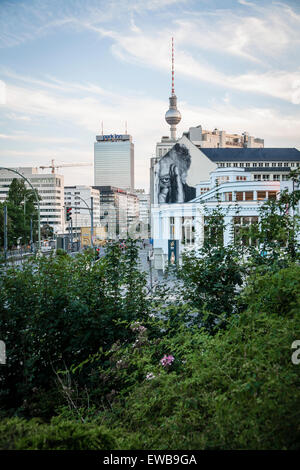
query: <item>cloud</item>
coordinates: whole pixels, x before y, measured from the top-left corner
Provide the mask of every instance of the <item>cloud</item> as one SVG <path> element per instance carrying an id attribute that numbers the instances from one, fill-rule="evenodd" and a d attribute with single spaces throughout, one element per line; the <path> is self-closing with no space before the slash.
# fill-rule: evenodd
<path id="1" fill-rule="evenodd" d="M 0 80 L 0 105 L 6 103 L 6 85 L 4 81 Z"/>
<path id="2" fill-rule="evenodd" d="M 16 134 L 4 134 L 0 133 L 0 139 L 2 140 L 6 140 L 24 142 L 28 142 L 35 143 L 33 142 L 53 144 L 62 143 L 63 143 L 67 144 L 76 142 L 78 140 L 75 138 L 65 138 L 53 137 L 27 134 L 23 132 L 20 132 Z"/>
<path id="3" fill-rule="evenodd" d="M 249 2 L 245 0 L 238 0 L 238 3 L 245 6 L 255 7 L 257 5 L 251 2 Z"/>
<path id="4" fill-rule="evenodd" d="M 22 115 L 14 113 L 7 113 L 5 116 L 7 119 L 15 121 L 27 121 L 27 122 L 31 121 L 31 117 L 29 116 Z"/>
<path id="5" fill-rule="evenodd" d="M 300 78 L 300 68 L 292 71 L 285 70 L 255 71 L 251 71 L 241 74 L 233 75 L 224 73 L 213 66 L 203 61 L 197 60 L 188 52 L 182 48 L 181 44 L 186 45 L 185 40 L 180 32 L 183 29 L 190 32 L 193 31 L 193 26 L 180 22 L 179 37 L 179 44 L 176 48 L 176 75 L 187 76 L 194 80 L 199 80 L 214 84 L 223 87 L 242 91 L 263 94 L 295 103 L 295 87 Z M 113 52 L 119 59 L 152 67 L 167 71 L 170 67 L 170 35 L 168 31 L 164 31 L 154 36 L 138 31 L 125 34 L 90 25 L 87 27 L 102 36 L 109 37 L 114 41 Z M 192 35 L 194 41 L 198 36 Z"/>
<path id="6" fill-rule="evenodd" d="M 30 134 L 26 137 L 32 145 L 31 149 L 18 147 L 26 133 L 2 133 L 1 142 L 12 140 L 17 144 L 13 150 L 2 146 L 0 153 L 2 160 L 9 160 L 10 165 L 16 164 L 26 166 L 47 164 L 52 157 L 60 162 L 93 161 L 93 143 L 96 134 L 100 132 L 100 122 L 104 119 L 104 133 L 123 132 L 124 120 L 128 119 L 128 132 L 132 134 L 135 146 L 136 180 L 139 186 L 148 188 L 148 178 L 149 158 L 155 154 L 155 145 L 162 135 L 169 134 L 169 128 L 163 119 L 168 102 L 143 95 L 127 96 L 112 93 L 107 101 L 105 90 L 99 95 L 93 85 L 87 87 L 83 82 L 81 90 L 75 97 L 67 95 L 61 96 L 58 90 L 46 86 L 42 89 L 35 86 L 29 87 L 29 78 L 25 86 L 21 79 L 19 85 L 7 83 L 7 97 L 6 112 L 29 116 L 36 121 L 47 122 L 52 129 L 48 136 L 36 137 Z M 212 129 L 216 127 L 231 132 L 242 132 L 246 130 L 252 135 L 265 139 L 266 146 L 300 146 L 300 111 L 296 107 L 294 114 L 277 111 L 268 107 L 236 106 L 227 100 L 229 95 L 225 94 L 225 101 L 212 102 L 210 106 L 197 106 L 184 102 L 179 102 L 178 106 L 182 114 L 182 121 L 178 127 L 178 137 L 191 126 L 202 124 L 203 128 Z M 78 169 L 59 170 L 65 174 L 67 184 L 93 184 L 93 173 L 92 168 L 82 168 L 79 173 Z M 74 127 L 74 135 L 79 136 L 77 146 L 72 140 L 57 137 L 56 128 L 63 132 L 70 125 Z M 48 144 L 41 147 L 37 144 Z"/>
<path id="7" fill-rule="evenodd" d="M 173 5 L 180 4 L 185 4 L 188 0 L 90 0 L 83 2 L 80 0 L 70 0 L 62 2 L 61 0 L 34 0 L 23 2 L 9 2 L 9 0 L 0 2 L 0 48 L 13 47 L 46 35 L 55 30 L 65 28 L 75 29 L 80 27 L 80 23 L 87 21 L 97 23 L 106 23 L 111 21 L 124 23 L 124 18 L 131 14 L 135 14 L 139 15 L 145 12 L 152 13 L 150 12 L 161 11 Z"/>

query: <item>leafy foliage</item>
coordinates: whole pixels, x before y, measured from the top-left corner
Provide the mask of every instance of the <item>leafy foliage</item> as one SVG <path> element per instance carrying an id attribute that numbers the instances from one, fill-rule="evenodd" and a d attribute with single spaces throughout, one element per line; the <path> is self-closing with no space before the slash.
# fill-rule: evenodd
<path id="1" fill-rule="evenodd" d="M 144 290 L 145 284 L 144 275 L 140 273 L 130 251 L 124 255 L 115 243 L 107 248 L 106 256 L 95 263 L 92 254 L 80 255 L 75 259 L 65 255 L 48 259 L 40 258 L 25 264 L 22 270 L 10 268 L 0 274 L 0 338 L 5 341 L 9 359 L 1 381 L 0 406 L 10 409 L 21 409 L 23 413 L 35 416 L 37 412 L 42 413 L 40 396 L 48 389 L 55 389 L 57 378 L 57 371 L 69 369 L 74 364 L 81 362 L 101 349 L 106 351 L 117 341 L 125 341 L 132 333 L 122 326 L 122 321 L 130 322 L 137 318 L 144 318 L 147 313 Z M 87 376 L 81 376 L 81 384 L 85 383 Z M 49 404 L 48 414 L 54 411 Z M 134 241 L 130 248 L 134 251 Z"/>
<path id="2" fill-rule="evenodd" d="M 243 268 L 241 264 L 240 249 L 235 246 L 223 246 L 223 233 L 226 227 L 222 210 L 218 207 L 207 216 L 207 228 L 205 237 L 203 247 L 193 251 L 185 252 L 182 257 L 182 266 L 178 269 L 177 274 L 178 278 L 182 281 L 181 298 L 193 308 L 197 310 L 198 314 L 194 318 L 194 322 L 207 328 L 211 332 L 224 325 L 224 320 L 230 315 L 236 312 L 237 308 L 236 302 L 238 289 L 242 284 L 243 280 Z"/>
<path id="3" fill-rule="evenodd" d="M 43 423 L 39 420 L 34 419 L 29 421 L 18 418 L 13 418 L 0 421 L 0 450 L 104 450 L 113 449 L 116 445 L 115 437 L 104 427 L 89 423 L 86 424 L 73 421 L 66 421 L 59 418 L 53 418 L 49 424 Z"/>
<path id="4" fill-rule="evenodd" d="M 30 238 L 30 221 L 32 218 L 35 229 L 35 233 L 37 226 L 37 218 L 36 197 L 34 191 L 31 189 L 27 189 L 23 180 L 15 177 L 10 184 L 8 195 L 5 203 L 0 203 L 0 243 L 3 247 L 4 219 L 3 213 L 5 204 L 7 206 L 8 218 L 8 247 L 11 248 L 12 246 L 17 244 L 17 240 L 20 239 L 21 244 L 25 244 L 29 242 Z"/>
<path id="5" fill-rule="evenodd" d="M 278 276 L 268 274 L 255 281 L 245 297 L 249 307 L 242 315 L 230 318 L 227 323 L 227 328 L 212 336 L 203 330 L 183 326 L 176 332 L 145 343 L 139 349 L 139 355 L 131 356 L 132 365 L 127 365 L 126 371 L 134 370 L 134 377 L 137 382 L 125 399 L 116 402 L 112 411 L 108 414 L 107 421 L 111 426 L 122 423 L 124 439 L 121 443 L 122 448 L 168 449 L 299 449 L 300 428 L 299 423 L 300 378 L 298 368 L 291 362 L 291 344 L 300 334 L 300 321 L 299 296 L 283 311 L 279 308 L 274 310 L 272 303 L 267 303 L 261 312 L 260 307 L 267 283 L 274 293 L 280 278 L 282 291 L 294 280 L 294 297 L 299 287 L 299 267 L 292 267 Z M 174 356 L 176 360 L 167 371 L 162 367 L 158 358 L 162 356 L 163 351 Z M 130 357 L 129 350 L 123 354 L 127 363 Z M 258 302 L 253 294 L 254 290 L 258 296 Z"/>

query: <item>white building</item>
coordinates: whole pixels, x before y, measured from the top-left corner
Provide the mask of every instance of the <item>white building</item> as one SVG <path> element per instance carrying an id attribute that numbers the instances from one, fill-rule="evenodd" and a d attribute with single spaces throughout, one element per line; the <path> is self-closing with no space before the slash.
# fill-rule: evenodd
<path id="1" fill-rule="evenodd" d="M 189 184 L 195 183 L 195 197 L 189 201 L 158 203 L 157 195 L 151 209 L 153 245 L 154 251 L 154 268 L 163 270 L 168 262 L 170 240 L 178 240 L 179 261 L 183 250 L 202 246 L 205 235 L 205 215 L 219 205 L 224 211 L 226 228 L 224 235 L 224 245 L 229 244 L 240 226 L 246 224 L 257 222 L 259 215 L 259 207 L 265 201 L 272 198 L 276 198 L 277 193 L 286 188 L 291 189 L 292 182 L 288 180 L 289 170 L 300 167 L 300 152 L 295 149 L 244 149 L 241 154 L 232 156 L 232 149 L 201 149 L 201 154 L 193 154 L 201 161 L 191 163 L 187 180 Z M 209 174 L 207 179 L 207 168 L 210 164 L 215 167 Z M 203 182 L 202 174 L 206 177 Z M 194 170 L 198 165 L 198 171 Z M 198 177 L 198 183 L 195 182 Z"/>
<path id="2" fill-rule="evenodd" d="M 150 222 L 150 195 L 149 193 L 145 193 L 145 190 L 141 189 L 140 190 L 136 190 L 133 192 L 137 195 L 139 202 L 139 220 L 148 226 Z"/>
<path id="3" fill-rule="evenodd" d="M 79 233 L 81 227 L 91 227 L 91 220 L 90 211 L 87 209 L 91 207 L 91 197 L 93 197 L 93 221 L 94 227 L 100 227 L 100 191 L 89 186 L 79 185 L 74 186 L 65 186 L 64 191 L 64 202 L 66 207 L 72 207 L 72 215 L 73 231 Z"/>
<path id="4" fill-rule="evenodd" d="M 39 174 L 37 168 L 25 167 L 13 168 L 26 177 L 37 191 L 41 198 L 40 205 L 41 226 L 47 224 L 53 227 L 55 233 L 62 232 L 64 221 L 64 177 L 61 175 L 49 173 L 50 174 Z M 0 170 L 0 202 L 4 202 L 7 196 L 11 182 L 15 178 L 22 178 L 15 173 L 4 170 Z M 25 182 L 26 186 L 31 189 L 29 185 Z"/>

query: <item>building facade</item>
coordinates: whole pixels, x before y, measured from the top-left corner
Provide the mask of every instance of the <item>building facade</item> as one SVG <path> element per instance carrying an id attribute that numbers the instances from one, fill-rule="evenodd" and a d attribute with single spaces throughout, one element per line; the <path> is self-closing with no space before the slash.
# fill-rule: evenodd
<path id="1" fill-rule="evenodd" d="M 134 144 L 133 144 L 131 135 L 113 135 L 100 135 L 96 136 L 96 141 L 94 145 L 94 186 L 111 186 L 123 189 L 129 188 L 133 191 L 134 187 Z"/>
<path id="2" fill-rule="evenodd" d="M 139 190 L 135 190 L 134 192 L 138 198 L 139 202 L 139 218 L 143 223 L 148 224 L 150 223 L 150 194 L 145 192 L 145 190 L 141 189 Z"/>
<path id="3" fill-rule="evenodd" d="M 126 238 L 129 230 L 135 223 L 135 222 L 139 217 L 139 201 L 137 195 L 132 192 L 127 191 L 123 189 L 111 186 L 96 186 L 93 188 L 99 190 L 100 194 L 100 225 L 106 227 L 108 238 L 112 239 L 121 238 Z"/>
<path id="4" fill-rule="evenodd" d="M 201 181 L 201 171 L 196 172 L 190 152 L 186 149 L 185 153 L 174 153 L 174 149 L 159 161 L 161 168 L 157 167 L 158 177 L 158 182 L 155 188 L 156 194 L 151 208 L 154 257 L 154 268 L 159 269 L 164 269 L 169 260 L 169 247 L 170 241 L 177 241 L 179 260 L 183 250 L 202 246 L 205 235 L 205 215 L 217 207 L 221 207 L 224 212 L 226 228 L 224 234 L 224 245 L 232 242 L 232 238 L 241 225 L 257 222 L 259 215 L 259 208 L 266 200 L 276 198 L 279 192 L 285 189 L 291 190 L 292 184 L 288 177 L 289 171 L 300 167 L 300 152 L 295 149 L 242 149 L 237 155 L 238 149 L 196 149 L 202 154 L 193 153 L 200 158 L 208 159 L 214 166 L 208 177 Z M 174 178 L 164 176 L 168 164 L 170 168 L 176 164 L 179 170 Z M 191 183 L 196 181 L 198 175 L 198 183 Z M 182 163 L 177 159 L 182 158 Z"/>
<path id="5" fill-rule="evenodd" d="M 72 220 L 73 230 L 75 234 L 79 234 L 82 227 L 91 227 L 91 218 L 90 211 L 86 208 L 91 206 L 91 197 L 93 197 L 93 221 L 94 227 L 100 227 L 100 195 L 99 190 L 93 188 L 89 186 L 79 185 L 75 186 L 65 186 L 64 191 L 64 199 L 65 207 L 72 207 Z"/>
<path id="6" fill-rule="evenodd" d="M 63 230 L 64 224 L 64 177 L 61 175 L 51 173 L 47 174 L 38 173 L 38 169 L 29 167 L 14 168 L 29 180 L 38 193 L 41 198 L 40 203 L 40 212 L 41 226 L 46 225 L 46 224 L 52 227 L 55 233 L 59 233 Z M 20 178 L 17 174 L 4 170 L 0 170 L 0 202 L 4 202 L 7 196 L 11 182 L 15 178 Z M 26 187 L 30 189 L 29 185 L 25 182 Z"/>

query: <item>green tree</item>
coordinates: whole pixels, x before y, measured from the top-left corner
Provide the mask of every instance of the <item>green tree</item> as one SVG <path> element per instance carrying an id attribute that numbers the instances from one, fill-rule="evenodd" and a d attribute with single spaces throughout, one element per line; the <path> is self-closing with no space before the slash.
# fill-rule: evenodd
<path id="1" fill-rule="evenodd" d="M 49 413 L 54 402 L 58 407 L 57 386 L 57 371 L 70 369 L 73 364 L 79 364 L 92 354 L 96 354 L 100 350 L 107 351 L 116 342 L 125 342 L 133 334 L 123 324 L 145 317 L 149 308 L 144 293 L 145 278 L 137 270 L 135 258 L 138 254 L 130 241 L 128 254 L 121 252 L 118 244 L 112 244 L 107 247 L 105 256 L 95 263 L 93 252 L 73 258 L 69 256 L 43 257 L 24 263 L 22 269 L 9 268 L 4 272 L 0 272 L 0 337 L 6 343 L 9 360 L 5 368 L 0 393 L 0 408 L 21 410 L 30 415 Z M 78 379 L 80 386 L 92 387 L 94 379 L 92 364 Z"/>
<path id="2" fill-rule="evenodd" d="M 242 280 L 243 269 L 240 259 L 240 248 L 233 245 L 223 246 L 223 234 L 226 227 L 224 220 L 224 213 L 220 207 L 218 207 L 206 216 L 205 237 L 203 247 L 182 254 L 182 265 L 178 268 L 177 275 L 182 284 L 180 290 L 180 294 L 183 301 L 198 311 L 194 321 L 199 325 L 204 326 L 211 332 L 218 328 L 224 326 L 224 319 L 229 315 L 235 312 L 237 307 L 236 303 L 237 299 L 238 287 L 242 285 L 243 279 Z"/>
<path id="3" fill-rule="evenodd" d="M 6 201 L 1 205 L 0 226 L 1 224 L 1 241 L 3 247 L 3 208 L 4 204 L 7 206 L 8 218 L 8 246 L 11 247 L 16 244 L 18 239 L 20 239 L 21 244 L 25 244 L 29 242 L 30 238 L 30 222 L 32 218 L 35 227 L 37 227 L 37 216 L 36 199 L 34 191 L 31 189 L 27 189 L 23 179 L 14 178 L 11 183 Z"/>
<path id="4" fill-rule="evenodd" d="M 41 238 L 46 239 L 52 238 L 53 236 L 53 227 L 52 227 L 48 224 L 44 224 L 41 228 Z"/>
<path id="5" fill-rule="evenodd" d="M 299 243 L 297 239 L 299 232 L 300 224 L 299 226 L 300 218 L 296 208 L 300 199 L 300 191 L 296 190 L 290 193 L 286 190 L 279 194 L 277 199 L 267 200 L 259 209 L 259 223 L 245 227 L 240 231 L 241 236 L 249 237 L 257 240 L 257 246 L 248 248 L 251 256 L 250 260 L 254 266 L 258 266 L 262 265 L 272 267 L 279 265 L 284 266 L 290 261 L 295 261 L 299 255 Z"/>

